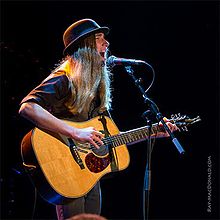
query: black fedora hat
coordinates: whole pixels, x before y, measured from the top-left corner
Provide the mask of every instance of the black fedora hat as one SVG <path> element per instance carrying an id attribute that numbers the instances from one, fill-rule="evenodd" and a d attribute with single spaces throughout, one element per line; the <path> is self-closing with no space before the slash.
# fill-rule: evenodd
<path id="1" fill-rule="evenodd" d="M 63 40 L 65 48 L 63 52 L 64 55 L 71 54 L 69 53 L 73 52 L 74 46 L 76 46 L 78 41 L 83 38 L 88 36 L 90 34 L 99 32 L 103 32 L 104 34 L 108 34 L 109 30 L 109 28 L 107 27 L 102 27 L 97 24 L 94 20 L 86 18 L 78 21 L 69 26 L 66 30 L 63 35 Z"/>

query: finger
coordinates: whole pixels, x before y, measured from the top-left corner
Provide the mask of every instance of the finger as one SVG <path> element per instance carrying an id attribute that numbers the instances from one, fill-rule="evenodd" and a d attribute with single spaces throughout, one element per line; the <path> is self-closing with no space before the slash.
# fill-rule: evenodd
<path id="1" fill-rule="evenodd" d="M 104 133 L 103 135 L 102 133 L 98 131 L 94 131 L 93 134 L 94 135 L 100 137 L 98 138 L 103 138 L 104 137 Z"/>
<path id="2" fill-rule="evenodd" d="M 170 120 L 165 117 L 163 117 L 163 121 L 166 123 L 170 121 Z M 161 123 L 162 119 L 159 123 L 160 126 L 164 126 L 163 125 L 162 121 Z"/>
<path id="3" fill-rule="evenodd" d="M 165 117 L 163 117 L 164 122 L 170 122 L 168 121 L 170 120 Z"/>
<path id="4" fill-rule="evenodd" d="M 93 136 L 93 140 L 97 142 L 101 145 L 105 145 L 104 144 L 99 136 Z"/>
<path id="5" fill-rule="evenodd" d="M 175 123 L 174 125 L 174 129 L 176 132 L 176 130 L 180 131 L 180 129 Z"/>
<path id="6" fill-rule="evenodd" d="M 172 127 L 171 123 L 167 122 L 166 123 L 166 124 L 171 132 L 172 132 Z"/>
<path id="7" fill-rule="evenodd" d="M 92 145 L 98 149 L 100 148 L 98 144 L 96 143 L 95 142 L 92 138 L 90 141 L 90 142 Z"/>
<path id="8" fill-rule="evenodd" d="M 180 130 L 174 123 L 174 129 L 173 127 L 174 131 L 178 131 L 176 130 L 180 131 Z"/>
<path id="9" fill-rule="evenodd" d="M 176 130 L 181 131 L 180 129 L 176 124 L 175 127 L 176 125 Z"/>

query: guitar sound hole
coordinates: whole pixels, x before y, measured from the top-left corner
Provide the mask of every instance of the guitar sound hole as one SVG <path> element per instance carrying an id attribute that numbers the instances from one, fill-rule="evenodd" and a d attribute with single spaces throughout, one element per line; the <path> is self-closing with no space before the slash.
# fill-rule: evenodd
<path id="1" fill-rule="evenodd" d="M 104 156 L 108 154 L 109 153 L 108 148 L 108 147 L 104 145 L 105 146 L 100 146 L 100 148 L 98 149 L 94 147 L 92 151 L 97 155 L 100 156 Z"/>

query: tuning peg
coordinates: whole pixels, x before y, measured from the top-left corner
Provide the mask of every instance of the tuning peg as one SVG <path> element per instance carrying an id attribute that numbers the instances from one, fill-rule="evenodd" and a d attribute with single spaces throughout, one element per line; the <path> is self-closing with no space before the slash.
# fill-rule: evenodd
<path id="1" fill-rule="evenodd" d="M 181 129 L 185 132 L 189 131 L 187 130 L 189 129 L 185 126 L 181 127 Z"/>
<path id="2" fill-rule="evenodd" d="M 171 118 L 173 119 L 174 118 L 174 114 L 171 114 Z"/>
<path id="3" fill-rule="evenodd" d="M 198 115 L 195 119 L 196 122 L 201 121 L 200 115 L 199 117 Z"/>

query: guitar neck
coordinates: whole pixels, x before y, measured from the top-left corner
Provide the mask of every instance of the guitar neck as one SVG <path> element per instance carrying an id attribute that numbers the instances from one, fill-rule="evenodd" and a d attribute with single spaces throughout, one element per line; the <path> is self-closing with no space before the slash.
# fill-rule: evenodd
<path id="1" fill-rule="evenodd" d="M 143 127 L 131 130 L 126 132 L 122 132 L 122 133 L 116 135 L 110 136 L 104 139 L 104 143 L 108 145 L 110 144 L 111 145 L 114 147 L 116 147 L 125 144 L 132 144 L 146 140 L 146 139 L 149 135 L 149 130 L 148 126 L 145 126 Z M 152 125 L 151 134 L 155 134 L 158 132 L 162 131 L 164 129 L 161 127 L 157 125 L 159 124 L 154 124 Z"/>

